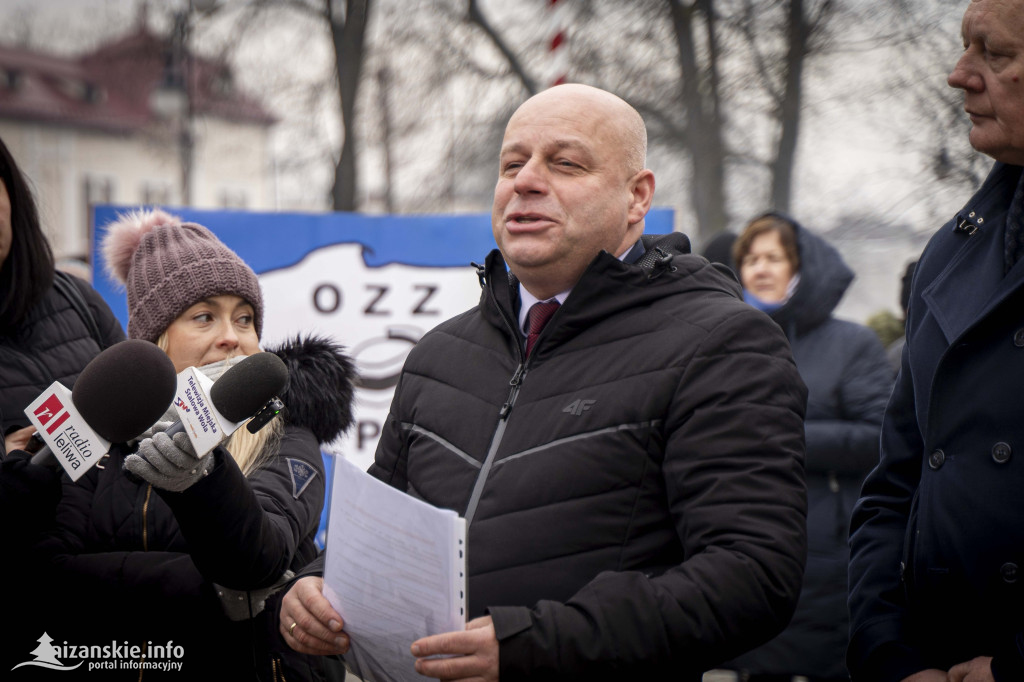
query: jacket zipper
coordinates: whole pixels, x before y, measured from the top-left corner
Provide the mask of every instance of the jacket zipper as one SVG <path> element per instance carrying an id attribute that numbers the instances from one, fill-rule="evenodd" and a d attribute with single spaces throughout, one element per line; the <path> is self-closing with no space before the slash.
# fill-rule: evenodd
<path id="1" fill-rule="evenodd" d="M 509 382 L 510 388 L 509 395 L 499 412 L 499 420 L 506 420 L 510 413 L 517 398 L 522 380 L 525 374 L 525 365 L 521 363 L 512 377 Z"/>
<path id="2" fill-rule="evenodd" d="M 152 491 L 152 484 L 148 485 L 142 509 L 142 541 L 143 551 L 148 551 L 148 534 L 147 529 L 148 509 L 150 498 Z M 138 682 L 142 682 L 145 669 L 141 664 L 145 659 L 145 653 L 139 658 L 140 664 Z"/>
<path id="3" fill-rule="evenodd" d="M 272 671 L 272 679 L 276 682 L 287 682 L 283 672 L 283 662 L 278 657 L 271 657 Z"/>
<path id="4" fill-rule="evenodd" d="M 526 366 L 527 361 L 521 336 L 502 308 L 498 305 L 498 310 L 506 326 L 517 341 L 517 351 L 519 362 L 515 371 L 509 382 L 510 388 L 508 396 L 499 412 L 499 420 L 486 456 L 473 488 L 464 517 L 468 529 L 473 520 L 494 459 L 502 441 L 509 417 L 519 393 L 521 384 L 527 372 Z M 492 297 L 497 305 L 497 300 L 492 293 Z"/>
<path id="5" fill-rule="evenodd" d="M 148 535 L 147 528 L 148 508 L 153 485 L 148 485 L 142 511 L 142 537 L 143 551 L 148 551 Z"/>

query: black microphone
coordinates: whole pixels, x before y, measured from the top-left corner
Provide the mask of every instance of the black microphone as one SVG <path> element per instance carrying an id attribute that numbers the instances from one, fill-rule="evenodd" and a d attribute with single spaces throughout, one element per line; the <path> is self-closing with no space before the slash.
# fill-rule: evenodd
<path id="1" fill-rule="evenodd" d="M 261 352 L 245 358 L 227 370 L 211 386 L 209 399 L 213 406 L 224 418 L 234 423 L 241 422 L 257 414 L 270 403 L 269 418 L 261 419 L 261 426 L 269 421 L 283 407 L 278 400 L 276 406 L 273 402 L 284 387 L 288 379 L 288 371 L 283 361 L 275 353 Z M 179 420 L 165 432 L 170 436 L 186 431 L 185 424 Z M 231 433 L 224 431 L 222 441 Z M 196 453 L 201 456 L 207 453 Z"/>
<path id="2" fill-rule="evenodd" d="M 172 361 L 159 347 L 147 341 L 133 339 L 118 343 L 101 352 L 87 364 L 72 388 L 72 402 L 88 426 L 100 436 L 109 442 L 124 442 L 134 438 L 147 429 L 163 415 L 173 400 L 176 386 L 176 373 Z M 60 465 L 50 447 L 44 447 L 32 457 L 32 464 Z"/>

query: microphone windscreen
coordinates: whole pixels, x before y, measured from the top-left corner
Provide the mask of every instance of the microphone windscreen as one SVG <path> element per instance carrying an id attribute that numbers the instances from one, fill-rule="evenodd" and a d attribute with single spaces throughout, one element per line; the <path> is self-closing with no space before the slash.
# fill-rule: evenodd
<path id="1" fill-rule="evenodd" d="M 231 422 L 240 422 L 252 416 L 270 400 L 279 394 L 287 381 L 288 373 L 283 361 L 273 353 L 261 352 L 247 357 L 226 371 L 213 385 L 210 391 L 210 399 L 218 411 Z"/>
<path id="2" fill-rule="evenodd" d="M 112 442 L 123 442 L 133 439 L 160 419 L 174 399 L 177 379 L 173 363 L 164 351 L 151 342 L 133 339 L 115 344 L 98 354 L 83 370 L 75 382 L 72 392 L 72 401 L 85 420 L 100 436 Z"/>

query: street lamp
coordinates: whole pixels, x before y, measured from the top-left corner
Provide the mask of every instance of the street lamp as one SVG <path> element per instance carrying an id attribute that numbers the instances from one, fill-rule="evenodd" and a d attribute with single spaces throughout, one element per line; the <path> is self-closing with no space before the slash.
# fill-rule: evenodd
<path id="1" fill-rule="evenodd" d="M 190 46 L 191 20 L 196 11 L 203 13 L 213 10 L 217 0 L 189 0 L 187 8 L 175 12 L 171 38 L 171 49 L 168 54 L 161 82 L 151 95 L 150 102 L 153 111 L 164 120 L 173 120 L 177 121 L 180 162 L 180 193 L 182 205 L 189 206 L 192 202 L 192 179 L 194 148 L 193 123 L 194 115 L 193 67 Z"/>

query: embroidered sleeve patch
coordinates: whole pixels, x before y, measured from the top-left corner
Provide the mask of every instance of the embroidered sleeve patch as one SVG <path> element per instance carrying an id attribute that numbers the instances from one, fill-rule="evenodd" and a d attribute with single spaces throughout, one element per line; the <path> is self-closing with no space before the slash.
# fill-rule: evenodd
<path id="1" fill-rule="evenodd" d="M 286 458 L 290 475 L 291 477 L 293 498 L 298 499 L 305 490 L 314 479 L 318 472 L 311 466 L 307 463 L 301 460 L 292 458 Z"/>

